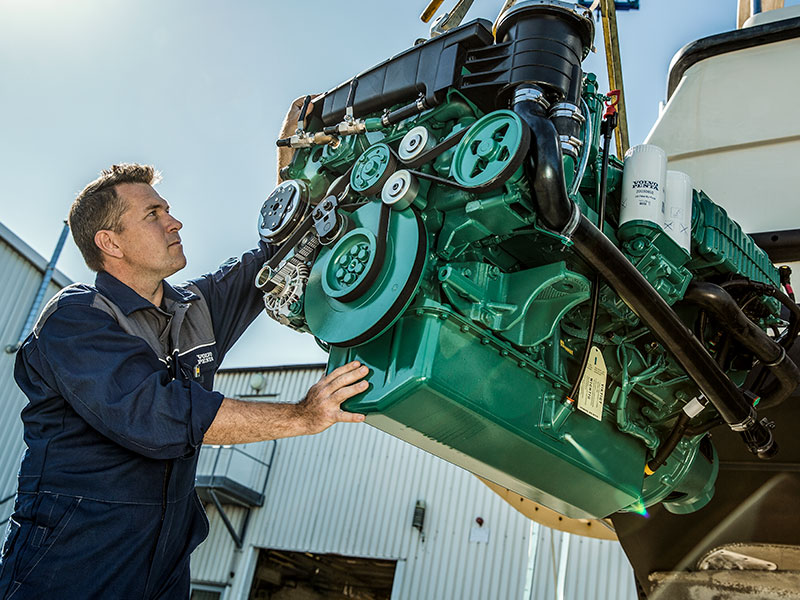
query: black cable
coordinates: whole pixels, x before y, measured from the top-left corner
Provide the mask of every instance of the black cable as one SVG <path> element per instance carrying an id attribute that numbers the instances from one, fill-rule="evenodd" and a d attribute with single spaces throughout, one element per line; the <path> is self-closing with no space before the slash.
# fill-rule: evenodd
<path id="1" fill-rule="evenodd" d="M 787 294 L 793 302 L 797 302 L 796 301 L 794 293 L 791 283 L 791 274 L 792 272 L 790 266 L 784 265 L 778 268 L 779 273 L 780 283 L 784 287 Z"/>
<path id="2" fill-rule="evenodd" d="M 691 417 L 682 410 L 675 424 L 668 437 L 659 447 L 654 457 L 647 463 L 645 472 L 649 475 L 653 474 L 660 467 L 665 463 L 683 437 Z"/>
<path id="3" fill-rule="evenodd" d="M 594 273 L 591 298 L 591 308 L 587 338 L 578 375 L 568 395 L 569 399 L 575 400 L 588 363 L 593 341 L 599 304 L 599 292 L 601 281 L 599 273 Z M 610 148 L 612 133 L 617 121 L 617 114 L 613 113 L 607 117 L 602 126 L 604 136 L 602 162 L 600 180 L 600 191 L 598 205 L 598 228 L 603 232 L 605 214 L 607 190 L 607 174 L 610 155 Z"/>

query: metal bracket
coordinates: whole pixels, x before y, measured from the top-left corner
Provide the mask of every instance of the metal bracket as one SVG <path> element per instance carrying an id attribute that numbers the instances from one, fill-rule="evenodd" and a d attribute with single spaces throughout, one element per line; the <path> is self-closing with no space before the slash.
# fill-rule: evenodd
<path id="1" fill-rule="evenodd" d="M 320 240 L 323 245 L 329 245 L 337 240 L 346 229 L 345 217 L 338 213 L 339 201 L 336 195 L 329 195 L 321 201 L 314 209 L 311 214 L 313 221 L 313 225 Z"/>
<path id="2" fill-rule="evenodd" d="M 209 489 L 207 492 L 211 498 L 213 503 L 223 522 L 238 549 L 242 549 L 244 540 L 249 522 L 251 511 L 250 507 L 245 507 L 245 516 L 241 527 L 241 531 L 237 532 L 213 489 Z"/>
<path id="3" fill-rule="evenodd" d="M 433 38 L 459 26 L 472 5 L 474 0 L 459 0 L 453 9 L 436 17 L 430 28 L 430 38 Z M 442 5 L 442 0 L 432 0 L 423 12 L 420 19 L 424 22 L 429 22 L 434 13 Z"/>

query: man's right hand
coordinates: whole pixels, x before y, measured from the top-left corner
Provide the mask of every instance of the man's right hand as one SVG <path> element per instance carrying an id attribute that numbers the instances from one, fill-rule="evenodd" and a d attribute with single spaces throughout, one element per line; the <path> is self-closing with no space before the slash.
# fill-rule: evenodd
<path id="1" fill-rule="evenodd" d="M 363 379 L 369 372 L 368 368 L 355 361 L 337 368 L 310 388 L 305 398 L 297 404 L 249 402 L 228 398 L 223 400 L 214 420 L 204 436 L 203 444 L 234 444 L 255 442 L 322 432 L 336 422 L 360 422 L 365 420 L 365 415 L 342 411 L 341 404 L 346 400 L 366 390 L 369 384 Z"/>
<path id="2" fill-rule="evenodd" d="M 369 373 L 369 369 L 357 361 L 353 361 L 334 370 L 310 388 L 305 398 L 299 403 L 298 407 L 301 411 L 301 417 L 307 424 L 309 428 L 308 434 L 319 433 L 337 422 L 361 422 L 365 419 L 364 415 L 345 411 L 341 409 L 341 404 L 346 400 L 368 389 L 368 383 L 362 379 Z"/>

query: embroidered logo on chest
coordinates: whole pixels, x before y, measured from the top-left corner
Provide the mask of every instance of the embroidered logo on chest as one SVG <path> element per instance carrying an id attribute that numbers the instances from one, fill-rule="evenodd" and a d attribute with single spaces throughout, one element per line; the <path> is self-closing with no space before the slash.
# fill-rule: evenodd
<path id="1" fill-rule="evenodd" d="M 214 362 L 213 352 L 205 352 L 197 355 L 197 365 L 200 365 Z"/>

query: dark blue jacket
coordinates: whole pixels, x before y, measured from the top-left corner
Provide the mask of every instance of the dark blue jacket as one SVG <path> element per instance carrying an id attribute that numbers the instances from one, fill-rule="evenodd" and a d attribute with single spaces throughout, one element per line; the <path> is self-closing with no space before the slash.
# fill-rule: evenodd
<path id="1" fill-rule="evenodd" d="M 261 294 L 252 285 L 258 270 L 269 255 L 264 246 L 225 263 L 220 270 L 177 287 L 164 283 L 164 304 L 158 308 L 106 272 L 98 273 L 94 287 L 80 284 L 67 287 L 51 300 L 16 358 L 15 379 L 30 401 L 22 412 L 27 449 L 20 468 L 18 493 L 3 548 L 0 569 L 0 599 L 188 598 L 190 552 L 208 535 L 208 522 L 194 488 L 199 447 L 224 397 L 212 390 L 214 375 L 226 352 L 262 310 Z"/>

